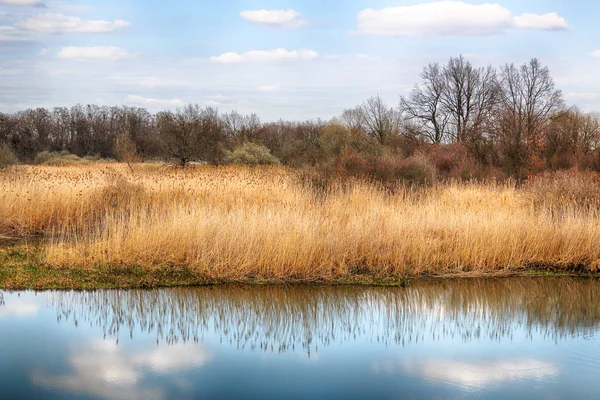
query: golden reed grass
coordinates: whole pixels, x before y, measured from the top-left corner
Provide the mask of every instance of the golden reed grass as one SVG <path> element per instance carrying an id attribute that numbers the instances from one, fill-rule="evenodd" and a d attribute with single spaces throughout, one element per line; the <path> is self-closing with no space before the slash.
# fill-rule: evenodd
<path id="1" fill-rule="evenodd" d="M 97 265 L 152 268 L 158 266 L 186 267 L 209 279 L 237 280 L 256 279 L 300 280 L 327 280 L 366 274 L 382 277 L 429 274 L 471 274 L 507 272 L 542 265 L 568 269 L 576 266 L 595 271 L 600 265 L 600 208 L 562 204 L 559 213 L 551 206 L 540 206 L 532 194 L 508 184 L 445 184 L 418 190 L 401 189 L 392 194 L 374 184 L 359 182 L 329 189 L 325 194 L 318 193 L 302 182 L 294 172 L 281 167 L 248 168 L 199 166 L 182 170 L 158 165 L 138 165 L 133 174 L 123 165 L 88 165 L 65 167 L 20 167 L 0 174 L 0 236 L 44 235 L 45 263 L 58 268 L 90 268 Z"/>

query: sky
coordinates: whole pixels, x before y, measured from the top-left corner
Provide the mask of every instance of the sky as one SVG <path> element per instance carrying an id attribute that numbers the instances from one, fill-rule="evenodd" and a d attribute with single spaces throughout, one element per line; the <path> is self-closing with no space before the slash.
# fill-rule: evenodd
<path id="1" fill-rule="evenodd" d="M 400 95 L 407 95 L 418 80 L 422 67 L 431 62 L 445 62 L 452 56 L 465 55 L 475 66 L 521 64 L 536 56 L 548 67 L 568 103 L 587 111 L 600 111 L 600 2 L 596 0 L 503 0 L 471 1 L 381 0 L 86 0 L 76 1 L 28 0 L 0 0 L 0 112 L 13 112 L 24 108 L 66 106 L 78 104 L 125 105 L 144 107 L 152 111 L 177 108 L 191 102 L 216 107 L 223 112 L 235 109 L 243 113 L 256 113 L 264 120 L 330 118 L 378 93 L 390 105 L 396 105 Z"/>

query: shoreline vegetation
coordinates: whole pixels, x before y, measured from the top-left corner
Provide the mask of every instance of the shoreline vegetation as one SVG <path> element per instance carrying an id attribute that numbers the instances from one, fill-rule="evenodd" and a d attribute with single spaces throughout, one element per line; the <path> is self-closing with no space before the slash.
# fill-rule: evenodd
<path id="1" fill-rule="evenodd" d="M 336 180 L 324 185 L 308 172 L 277 166 L 190 166 L 182 169 L 159 164 L 88 163 L 63 166 L 16 166 L 0 172 L 0 289 L 59 289 L 142 288 L 207 285 L 221 283 L 308 283 L 406 286 L 410 279 L 425 277 L 478 277 L 524 275 L 598 276 L 600 261 L 600 182 L 594 173 L 571 171 L 541 176 L 520 184 L 506 182 L 447 182 L 415 186 L 399 183 L 392 186 L 361 179 Z"/>
<path id="2" fill-rule="evenodd" d="M 11 245 L 0 244 L 0 288 L 45 288 L 148 287 L 236 282 L 257 283 L 351 283 L 403 285 L 415 277 L 493 276 L 519 274 L 597 275 L 600 265 L 600 115 L 567 105 L 548 68 L 535 58 L 520 65 L 476 66 L 463 55 L 425 65 L 414 88 L 390 105 L 378 94 L 330 119 L 261 121 L 257 115 L 192 103 L 175 109 L 153 112 L 139 107 L 98 105 L 28 109 L 10 113 L 0 112 L 0 240 L 17 240 Z"/>

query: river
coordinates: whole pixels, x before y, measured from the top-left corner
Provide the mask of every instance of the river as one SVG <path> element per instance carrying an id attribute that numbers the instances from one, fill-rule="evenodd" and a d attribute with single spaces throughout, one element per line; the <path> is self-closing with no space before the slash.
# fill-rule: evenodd
<path id="1" fill-rule="evenodd" d="M 600 282 L 592 279 L 516 278 L 412 281 L 407 288 L 328 286 L 228 286 L 151 290 L 64 292 L 0 292 L 0 399 L 52 398 L 57 399 L 190 399 L 194 398 L 287 399 L 415 399 L 426 398 L 453 399 L 596 399 L 600 398 Z"/>

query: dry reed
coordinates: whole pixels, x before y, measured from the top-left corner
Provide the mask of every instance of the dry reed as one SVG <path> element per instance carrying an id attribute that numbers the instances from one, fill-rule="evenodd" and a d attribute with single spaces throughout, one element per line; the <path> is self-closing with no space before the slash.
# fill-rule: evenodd
<path id="1" fill-rule="evenodd" d="M 238 280 L 260 279 L 327 280 L 365 274 L 382 277 L 430 274 L 472 274 L 506 272 L 541 265 L 567 269 L 576 267 L 595 271 L 600 264 L 600 207 L 563 204 L 559 217 L 551 207 L 540 206 L 531 193 L 507 184 L 467 184 L 451 183 L 412 191 L 401 188 L 393 194 L 369 183 L 357 182 L 318 195 L 291 171 L 281 167 L 195 167 L 182 170 L 156 165 L 138 165 L 132 174 L 125 165 L 91 166 L 21 167 L 0 174 L 0 236 L 44 235 L 45 263 L 58 268 L 89 268 L 99 265 L 148 267 L 166 266 L 185 267 L 209 279 Z"/>

